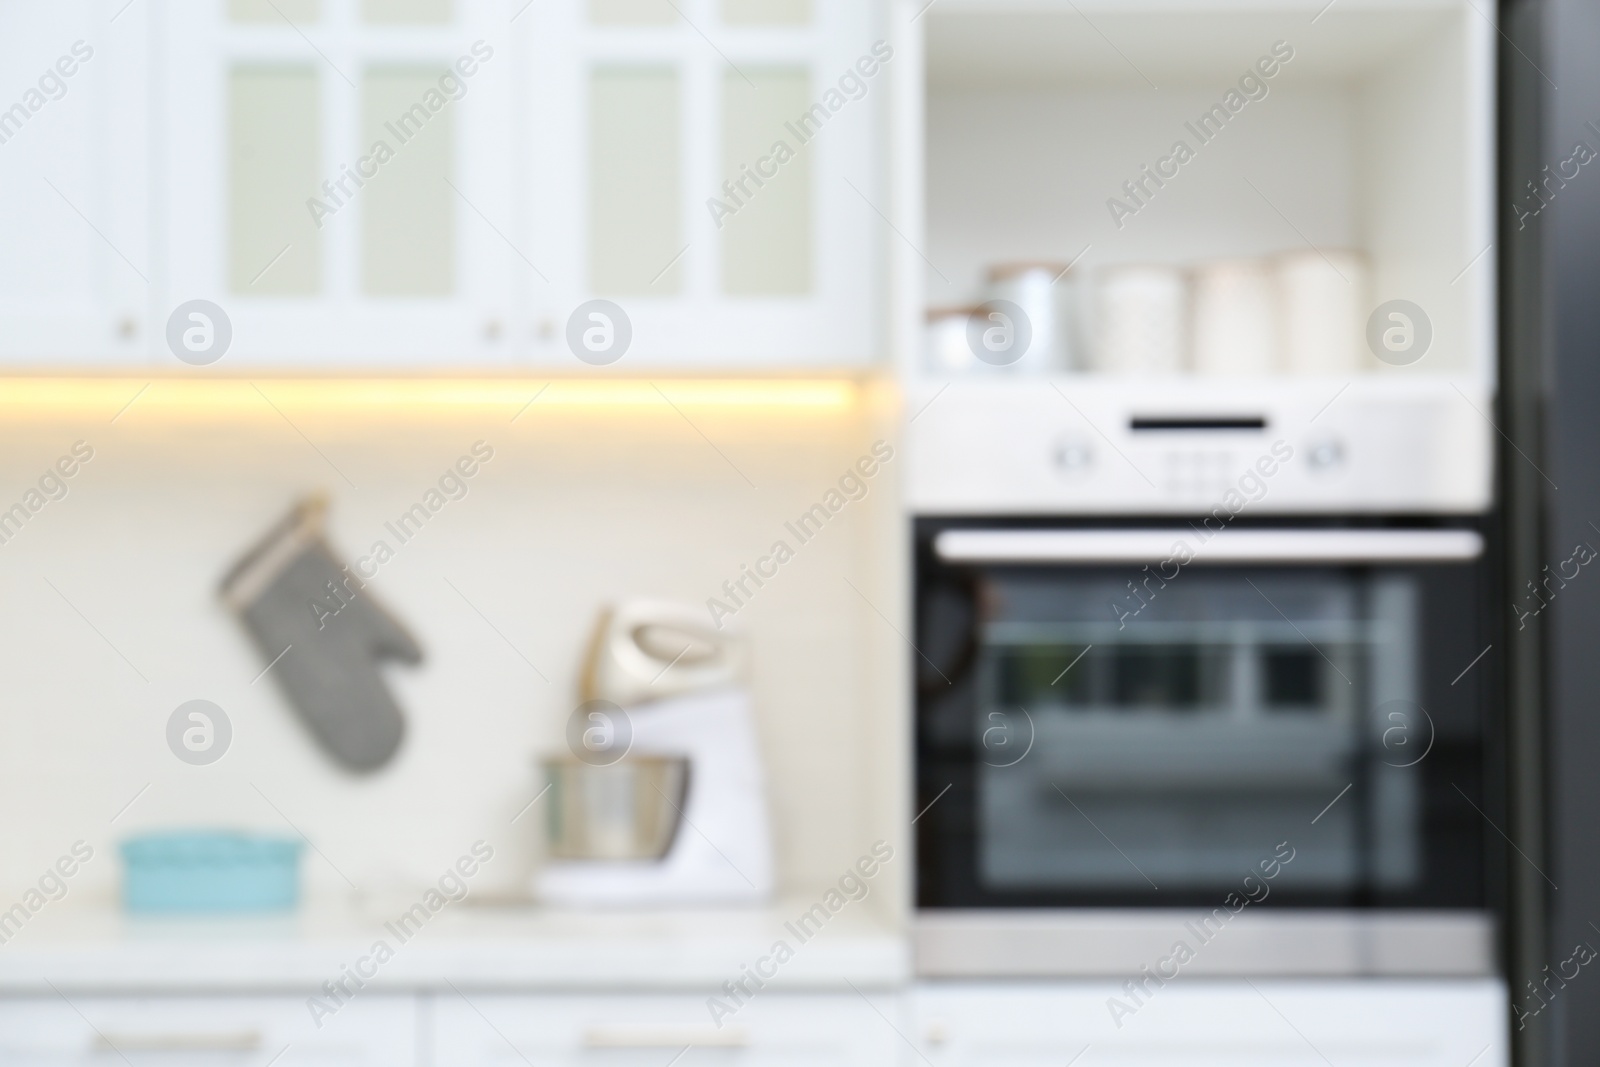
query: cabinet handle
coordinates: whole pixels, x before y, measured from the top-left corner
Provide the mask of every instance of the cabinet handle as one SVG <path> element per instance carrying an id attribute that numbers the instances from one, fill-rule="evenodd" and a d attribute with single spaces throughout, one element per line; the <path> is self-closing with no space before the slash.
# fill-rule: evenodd
<path id="1" fill-rule="evenodd" d="M 92 1050 L 98 1052 L 129 1052 L 152 1053 L 177 1052 L 250 1052 L 262 1049 L 262 1037 L 259 1031 L 253 1030 L 207 1033 L 155 1033 L 121 1034 L 114 1032 L 99 1032 L 92 1043 Z"/>
<path id="2" fill-rule="evenodd" d="M 743 1048 L 750 1044 L 746 1031 L 734 1028 L 720 1030 L 712 1028 L 636 1027 L 602 1027 L 586 1029 L 583 1040 L 584 1046 L 591 1049 L 679 1049 L 685 1046 L 702 1047 Z"/>

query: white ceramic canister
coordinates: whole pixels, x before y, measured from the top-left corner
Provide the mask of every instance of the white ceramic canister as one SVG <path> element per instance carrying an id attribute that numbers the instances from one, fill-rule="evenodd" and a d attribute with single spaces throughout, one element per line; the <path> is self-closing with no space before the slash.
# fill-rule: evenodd
<path id="1" fill-rule="evenodd" d="M 1194 270 L 1192 355 L 1195 372 L 1207 375 L 1267 375 L 1279 371 L 1278 289 L 1271 262 L 1257 259 L 1230 259 L 1204 263 Z"/>
<path id="2" fill-rule="evenodd" d="M 1364 361 L 1364 332 L 1369 273 L 1364 255 L 1350 250 L 1305 250 L 1286 253 L 1277 258 L 1276 267 L 1281 310 L 1281 334 L 1285 370 L 1295 375 L 1341 375 L 1356 372 Z"/>
<path id="3" fill-rule="evenodd" d="M 1071 369 L 1074 363 L 1072 299 L 1075 281 L 1066 264 L 1045 262 L 1018 262 L 993 265 L 988 272 L 989 299 L 1009 301 L 1021 308 L 1027 318 L 1031 336 L 1027 351 L 1010 366 L 1021 372 L 1046 373 Z"/>
<path id="4" fill-rule="evenodd" d="M 1107 267 L 1098 274 L 1095 290 L 1095 325 L 1094 368 L 1112 374 L 1177 374 L 1184 370 L 1187 294 L 1187 282 L 1182 270 L 1172 265 L 1148 264 Z"/>
<path id="5" fill-rule="evenodd" d="M 972 372 L 982 367 L 970 347 L 967 334 L 968 323 L 978 310 L 976 306 L 932 308 L 928 310 L 925 340 L 925 367 L 932 374 L 962 374 Z"/>

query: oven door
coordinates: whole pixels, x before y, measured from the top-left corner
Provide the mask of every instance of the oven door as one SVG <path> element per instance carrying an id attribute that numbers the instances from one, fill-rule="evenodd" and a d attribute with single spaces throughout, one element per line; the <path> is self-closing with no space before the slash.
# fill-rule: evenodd
<path id="1" fill-rule="evenodd" d="M 1092 907 L 1215 907 L 1234 893 L 1266 907 L 1483 909 L 1487 903 L 1486 833 L 1499 806 L 1487 764 L 1490 620 L 1486 613 L 1483 538 L 1475 527 L 1253 527 L 980 525 L 922 520 L 917 529 L 917 766 L 918 897 L 921 908 Z"/>

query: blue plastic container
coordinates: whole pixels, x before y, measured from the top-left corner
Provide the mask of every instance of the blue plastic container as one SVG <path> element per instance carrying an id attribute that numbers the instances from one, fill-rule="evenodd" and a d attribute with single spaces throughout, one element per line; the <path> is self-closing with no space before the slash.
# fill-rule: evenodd
<path id="1" fill-rule="evenodd" d="M 133 913 L 220 913 L 291 911 L 298 904 L 300 841 L 224 831 L 171 831 L 146 835 L 123 842 L 119 848 L 124 861 L 123 899 L 126 910 Z"/>

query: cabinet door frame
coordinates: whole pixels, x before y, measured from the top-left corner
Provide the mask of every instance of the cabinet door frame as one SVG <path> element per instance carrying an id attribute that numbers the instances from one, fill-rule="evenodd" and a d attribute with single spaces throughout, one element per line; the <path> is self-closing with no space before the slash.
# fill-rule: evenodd
<path id="1" fill-rule="evenodd" d="M 74 32 L 52 29 L 40 43 L 48 48 L 28 58 L 28 67 L 16 71 L 0 110 L 11 108 L 47 69 L 80 39 L 93 51 L 90 60 L 79 62 L 60 99 L 50 99 L 0 146 L 0 187 L 13 193 L 11 224 L 50 234 L 52 243 L 85 249 L 86 275 L 78 292 L 12 300 L 0 293 L 0 363 L 56 370 L 62 363 L 139 364 L 146 360 L 154 269 L 148 220 L 149 14 L 142 4 L 126 9 L 111 0 L 54 0 L 47 12 L 43 5 L 18 6 L 10 18 L 73 22 Z M 75 144 L 65 135 L 68 111 L 77 111 L 81 136 Z"/>
<path id="2" fill-rule="evenodd" d="M 806 295 L 743 297 L 720 292 L 721 242 L 707 203 L 723 183 L 721 84 L 744 67 L 798 67 L 808 71 L 812 104 L 886 34 L 883 5 L 875 0 L 812 0 L 809 25 L 723 27 L 718 20 L 719 0 L 673 0 L 683 16 L 675 25 L 656 27 L 594 25 L 588 20 L 586 2 L 540 5 L 530 10 L 530 104 L 524 116 L 534 243 L 549 279 L 526 289 L 536 359 L 577 364 L 565 341 L 568 318 L 580 304 L 595 298 L 613 300 L 629 317 L 633 338 L 622 365 L 706 367 L 761 364 L 824 367 L 872 363 L 883 349 L 887 140 L 891 76 L 879 68 L 861 99 L 849 100 L 799 152 L 806 153 L 810 174 L 812 290 Z M 601 67 L 671 68 L 679 77 L 681 271 L 684 282 L 675 296 L 623 295 L 592 291 L 589 267 L 590 73 Z M 795 143 L 781 126 L 772 135 Z M 558 164 L 544 165 L 540 146 Z"/>
<path id="3" fill-rule="evenodd" d="M 685 1061 L 712 1062 L 706 1050 L 731 1050 L 740 1065 L 783 1067 L 804 1063 L 840 1067 L 874 1067 L 901 1062 L 904 1046 L 887 1019 L 901 1016 L 900 998 L 894 991 L 872 990 L 868 1003 L 855 993 L 766 991 L 738 1007 L 733 1015 L 713 1022 L 707 1006 L 710 990 L 695 994 L 680 992 L 613 994 L 469 993 L 470 1002 L 454 991 L 431 997 L 432 1046 L 424 1057 L 427 1062 L 473 1067 L 505 1067 L 522 1062 L 577 1067 L 582 1064 L 611 1063 L 627 1052 L 665 1064 L 689 1045 L 700 1055 L 683 1057 Z"/>
<path id="4" fill-rule="evenodd" d="M 408 993 L 362 993 L 326 1015 L 312 1016 L 306 995 L 73 994 L 69 1001 L 56 994 L 16 996 L 0 1001 L 0 1063 L 105 1064 L 125 1060 L 131 1052 L 136 1062 L 244 1063 L 264 1064 L 292 1049 L 282 1063 L 310 1062 L 329 1067 L 415 1067 L 420 1064 L 418 998 Z"/>
<path id="5" fill-rule="evenodd" d="M 1226 978 L 1182 979 L 1159 988 L 1146 979 L 1134 995 L 1110 980 L 1049 979 L 922 982 L 909 991 L 906 1027 L 919 1055 L 930 1063 L 957 1065 L 999 1062 L 1056 1067 L 1082 1055 L 1085 1066 L 1097 1060 L 1090 1047 L 1107 1062 L 1158 1062 L 1176 1067 L 1272 1067 L 1284 1063 L 1405 1063 L 1421 1067 L 1507 1067 L 1509 1061 L 1508 990 L 1498 978 L 1431 979 L 1427 978 L 1290 979 L 1259 977 L 1252 983 Z"/>
<path id="6" fill-rule="evenodd" d="M 320 0 L 321 16 L 314 25 L 231 23 L 225 0 L 172 0 L 160 5 L 156 60 L 161 74 L 161 134 L 157 165 L 165 311 L 194 298 L 216 301 L 228 315 L 234 332 L 226 364 L 347 368 L 401 366 L 493 366 L 511 361 L 506 335 L 513 256 L 504 236 L 511 224 L 511 175 L 493 163 L 511 131 L 510 88 L 517 59 L 510 24 L 496 0 L 455 0 L 455 19 L 450 26 L 370 26 L 359 23 L 359 0 Z M 444 191 L 452 206 L 455 282 L 452 295 L 381 297 L 360 293 L 359 241 L 364 203 L 359 191 L 321 228 L 321 292 L 304 296 L 256 296 L 232 290 L 229 274 L 228 76 L 235 64 L 280 64 L 314 70 L 319 93 L 319 173 L 331 178 L 362 155 L 360 120 L 362 74 L 371 65 L 438 66 L 441 73 L 480 39 L 495 50 L 491 60 L 480 64 L 461 99 L 451 102 L 453 190 Z"/>

